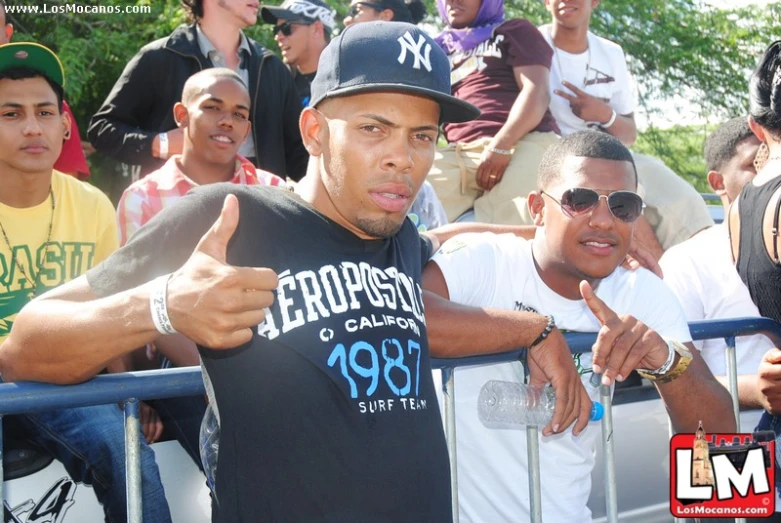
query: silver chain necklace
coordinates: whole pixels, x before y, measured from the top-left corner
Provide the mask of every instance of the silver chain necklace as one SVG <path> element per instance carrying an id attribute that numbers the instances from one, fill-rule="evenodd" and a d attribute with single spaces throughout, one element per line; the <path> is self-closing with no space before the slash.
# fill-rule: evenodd
<path id="1" fill-rule="evenodd" d="M 55 210 L 55 197 L 52 189 L 50 185 L 49 195 L 51 202 L 51 216 L 46 240 L 44 244 L 45 247 L 44 252 L 36 264 L 36 271 L 35 275 L 28 275 L 23 266 L 19 263 L 6 231 L 0 220 L 0 228 L 6 245 L 12 258 L 13 263 L 16 267 L 30 284 L 32 288 L 32 296 L 34 297 L 36 293 L 36 282 L 40 274 L 43 262 L 46 258 L 48 251 L 52 233 Z M 29 276 L 34 276 L 33 280 Z"/>
<path id="2" fill-rule="evenodd" d="M 584 89 L 587 85 L 588 73 L 590 69 L 591 54 L 590 43 L 587 42 L 587 62 L 584 74 L 582 85 Z M 564 72 L 560 60 L 558 47 L 553 42 L 553 48 L 559 70 L 560 76 L 563 82 L 564 79 Z"/>

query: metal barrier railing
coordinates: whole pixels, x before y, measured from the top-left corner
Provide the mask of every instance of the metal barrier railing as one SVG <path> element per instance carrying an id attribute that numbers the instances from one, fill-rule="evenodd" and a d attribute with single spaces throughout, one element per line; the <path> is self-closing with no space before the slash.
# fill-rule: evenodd
<path id="1" fill-rule="evenodd" d="M 81 384 L 65 386 L 28 382 L 0 384 L 0 500 L 5 499 L 3 485 L 3 464 L 2 416 L 7 415 L 116 403 L 125 403 L 126 484 L 128 523 L 142 523 L 142 506 L 139 409 L 138 401 L 150 399 L 161 399 L 202 394 L 205 392 L 200 367 L 183 368 L 101 375 Z"/>
<path id="2" fill-rule="evenodd" d="M 689 329 L 693 340 L 724 338 L 727 346 L 725 357 L 727 365 L 729 389 L 733 402 L 733 411 L 740 431 L 737 379 L 737 362 L 735 340 L 738 336 L 760 333 L 768 335 L 781 347 L 781 324 L 766 318 L 741 318 L 728 320 L 709 320 L 690 322 Z M 443 379 L 445 430 L 450 454 L 454 523 L 459 523 L 455 407 L 455 368 L 459 366 L 517 361 L 522 353 L 521 349 L 504 353 L 433 361 L 432 366 L 442 369 Z M 605 480 L 606 518 L 608 523 L 618 523 L 617 494 L 613 442 L 609 435 L 613 433 L 612 412 L 612 396 L 609 387 L 600 386 L 600 400 L 604 408 L 604 415 L 601 422 Z M 530 508 L 531 523 L 542 523 L 538 436 L 538 427 L 528 426 L 527 432 Z M 596 337 L 596 333 L 566 333 L 565 337 L 572 353 L 590 352 Z M 745 519 L 736 519 L 736 523 L 745 523 Z"/>
<path id="3" fill-rule="evenodd" d="M 83 384 L 64 386 L 27 382 L 0 384 L 0 429 L 2 429 L 2 416 L 57 409 L 116 403 L 125 403 L 125 428 L 128 523 L 142 523 L 142 507 L 140 459 L 139 447 L 141 434 L 138 416 L 138 401 L 196 395 L 205 393 L 200 367 L 183 368 L 101 375 Z M 726 354 L 730 388 L 736 420 L 738 416 L 735 338 L 742 335 L 762 333 L 781 341 L 781 324 L 765 318 L 743 318 L 739 319 L 691 322 L 689 326 L 693 340 L 724 338 L 727 344 Z M 458 493 L 455 410 L 455 382 L 453 370 L 458 366 L 507 362 L 518 360 L 521 349 L 500 354 L 450 359 L 432 359 L 432 366 L 442 370 L 443 380 L 445 428 L 450 454 L 454 522 L 458 523 Z M 612 400 L 610 388 L 602 386 L 600 393 L 605 412 L 602 422 L 603 444 L 605 454 L 607 522 L 618 522 L 614 458 L 612 444 Z M 538 428 L 530 425 L 527 430 L 529 445 L 529 465 L 532 522 L 541 522 Z M 596 337 L 594 333 L 567 333 L 565 337 L 572 353 L 590 352 Z M 0 430 L 0 499 L 3 499 L 2 434 Z"/>

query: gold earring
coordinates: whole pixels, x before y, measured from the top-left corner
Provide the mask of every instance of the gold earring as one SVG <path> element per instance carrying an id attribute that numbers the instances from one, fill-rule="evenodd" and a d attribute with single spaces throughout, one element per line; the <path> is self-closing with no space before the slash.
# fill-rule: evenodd
<path id="1" fill-rule="evenodd" d="M 766 143 L 762 142 L 757 152 L 753 161 L 754 168 L 758 173 L 764 166 L 767 162 L 769 158 L 769 150 Z"/>

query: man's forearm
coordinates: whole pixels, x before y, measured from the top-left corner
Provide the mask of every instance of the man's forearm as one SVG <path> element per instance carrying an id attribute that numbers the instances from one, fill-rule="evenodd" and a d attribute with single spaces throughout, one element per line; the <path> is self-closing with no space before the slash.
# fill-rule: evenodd
<path id="1" fill-rule="evenodd" d="M 87 134 L 89 140 L 96 150 L 131 165 L 145 165 L 154 163 L 157 159 L 152 155 L 152 145 L 157 133 L 153 131 L 146 130 L 95 114 L 88 129 Z"/>
<path id="2" fill-rule="evenodd" d="M 135 370 L 133 365 L 132 358 L 132 354 L 127 353 L 107 363 L 106 368 L 107 373 L 122 373 L 131 371 Z"/>
<path id="3" fill-rule="evenodd" d="M 715 378 L 695 349 L 690 367 L 680 377 L 669 383 L 656 385 L 666 406 L 676 432 L 695 432 L 700 421 L 709 433 L 722 432 L 726 433 L 735 432 L 736 424 L 732 409 L 731 397 L 729 393 Z"/>
<path id="4" fill-rule="evenodd" d="M 760 409 L 764 408 L 761 399 L 762 396 L 759 389 L 756 375 L 737 375 L 738 395 L 738 399 L 741 410 Z M 716 378 L 722 385 L 725 389 L 729 390 L 729 381 L 727 376 L 716 376 Z"/>
<path id="5" fill-rule="evenodd" d="M 149 284 L 105 298 L 77 301 L 60 299 L 56 297 L 70 288 L 79 288 L 82 293 L 87 280 L 83 276 L 53 291 L 51 296 L 45 296 L 31 302 L 18 314 L 10 336 L 0 347 L 0 373 L 5 381 L 29 380 L 65 384 L 85 381 L 101 371 L 110 362 L 156 339 L 159 335 L 152 320 L 149 305 Z"/>
<path id="6" fill-rule="evenodd" d="M 637 131 L 636 124 L 633 117 L 629 116 L 624 116 L 618 115 L 614 123 L 606 131 L 613 136 L 622 142 L 625 146 L 630 147 L 634 144 L 637 138 Z"/>
<path id="7" fill-rule="evenodd" d="M 450 358 L 504 352 L 527 346 L 534 342 L 547 325 L 547 318 L 541 315 L 528 312 L 470 307 L 455 303 L 424 290 L 424 300 L 428 338 L 431 356 L 441 358 Z"/>
<path id="8" fill-rule="evenodd" d="M 521 92 L 515 101 L 508 116 L 507 121 L 493 139 L 494 147 L 505 149 L 511 149 L 520 140 L 539 125 L 547 110 L 550 102 L 550 97 L 547 92 L 543 92 L 537 87 L 528 87 Z"/>
<path id="9" fill-rule="evenodd" d="M 168 336 L 161 336 L 155 343 L 157 350 L 177 367 L 197 366 L 200 365 L 200 360 L 198 350 L 195 343 L 180 334 Z"/>
<path id="10" fill-rule="evenodd" d="M 632 242 L 645 249 L 648 253 L 654 257 L 655 261 L 659 261 L 664 253 L 664 250 L 646 217 L 641 215 L 639 219 L 635 223 Z"/>

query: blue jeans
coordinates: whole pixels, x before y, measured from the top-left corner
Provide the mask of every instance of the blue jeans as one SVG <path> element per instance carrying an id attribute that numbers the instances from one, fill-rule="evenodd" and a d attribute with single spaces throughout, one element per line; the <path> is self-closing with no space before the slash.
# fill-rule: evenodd
<path id="1" fill-rule="evenodd" d="M 7 417 L 5 421 L 20 424 L 25 436 L 43 448 L 62 463 L 74 481 L 91 485 L 104 510 L 106 523 L 123 523 L 127 521 L 126 506 L 124 414 L 116 404 L 66 409 Z M 141 435 L 141 461 L 143 504 L 143 522 L 148 523 L 171 523 L 171 517 L 154 454 Z"/>
<path id="2" fill-rule="evenodd" d="M 166 434 L 176 438 L 201 471 L 204 471 L 200 456 L 199 443 L 200 427 L 206 411 L 206 402 L 203 395 L 153 400 L 148 402 L 157 412 L 165 428 Z"/>

